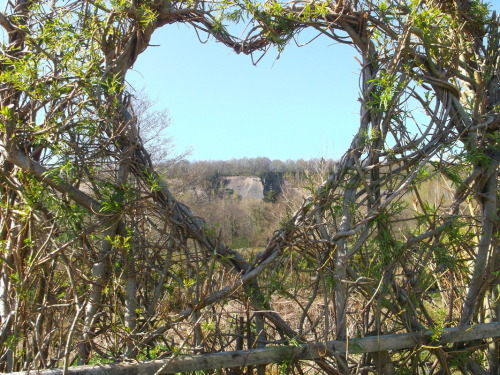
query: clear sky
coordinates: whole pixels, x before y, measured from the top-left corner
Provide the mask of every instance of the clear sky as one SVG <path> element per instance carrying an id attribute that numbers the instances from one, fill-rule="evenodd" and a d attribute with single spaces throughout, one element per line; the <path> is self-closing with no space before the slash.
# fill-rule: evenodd
<path id="1" fill-rule="evenodd" d="M 165 108 L 170 112 L 171 123 L 165 136 L 173 138 L 175 151 L 180 154 L 190 149 L 189 160 L 224 160 L 235 158 L 264 156 L 271 159 L 328 158 L 337 159 L 345 152 L 358 125 L 359 113 L 359 65 L 354 58 L 356 51 L 351 47 L 336 44 L 322 36 L 310 44 L 299 48 L 291 43 L 277 60 L 277 51 L 271 50 L 255 67 L 249 55 L 238 55 L 228 48 L 211 40 L 204 44 L 200 43 L 194 30 L 184 25 L 174 24 L 165 26 L 154 33 L 151 44 L 160 46 L 148 48 L 140 57 L 134 68 L 128 75 L 128 82 L 137 89 L 145 91 L 159 109 Z M 315 34 L 305 33 L 300 38 L 299 43 L 307 43 Z M 492 0 L 492 9 L 500 10 L 500 0 Z M 0 10 L 4 8 L 5 0 L 0 0 Z"/>
<path id="2" fill-rule="evenodd" d="M 151 47 L 144 52 L 128 76 L 128 81 L 135 87 L 142 89 L 154 100 L 169 111 L 172 121 L 167 131 L 173 139 L 176 151 L 191 150 L 188 160 L 224 160 L 234 158 L 266 156 L 272 159 L 338 158 L 355 132 L 360 110 L 357 105 L 359 64 L 354 59 L 356 52 L 353 48 L 343 45 L 332 45 L 333 40 L 322 38 L 300 48 L 291 43 L 277 60 L 278 52 L 272 49 L 255 67 L 250 56 L 237 54 L 223 45 L 210 40 L 205 44 L 200 43 L 194 31 L 186 25 L 166 25 L 156 32 L 151 43 L 160 47 Z M 315 34 L 300 36 L 300 43 L 308 42 Z"/>

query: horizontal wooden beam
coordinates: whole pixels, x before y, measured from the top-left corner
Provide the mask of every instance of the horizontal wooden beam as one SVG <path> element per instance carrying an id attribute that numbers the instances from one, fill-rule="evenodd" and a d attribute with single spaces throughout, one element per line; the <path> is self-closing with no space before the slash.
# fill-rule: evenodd
<path id="1" fill-rule="evenodd" d="M 292 346 L 281 346 L 228 352 L 212 353 L 190 356 L 181 356 L 160 360 L 128 364 L 113 364 L 71 367 L 68 370 L 67 375 L 151 375 L 156 373 L 161 369 L 160 374 L 173 374 L 194 371 L 267 364 L 301 360 L 312 360 L 324 357 L 329 357 L 337 353 L 355 354 L 414 348 L 424 345 L 435 347 L 450 343 L 469 341 L 500 337 L 500 322 L 443 329 L 437 341 L 431 340 L 436 333 L 431 331 L 410 333 L 394 334 L 351 339 L 344 341 L 330 341 L 326 343 L 317 343 Z M 49 375 L 60 375 L 64 372 L 60 369 L 49 369 L 51 370 L 31 371 L 30 374 Z M 12 375 L 27 375 L 27 372 L 19 372 Z"/>

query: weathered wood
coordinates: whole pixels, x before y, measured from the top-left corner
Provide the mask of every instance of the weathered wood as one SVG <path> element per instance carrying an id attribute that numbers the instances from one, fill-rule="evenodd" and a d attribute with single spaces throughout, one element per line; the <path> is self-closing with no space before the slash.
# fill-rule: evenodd
<path id="1" fill-rule="evenodd" d="M 171 374 L 202 370 L 248 366 L 253 365 L 262 365 L 287 361 L 308 360 L 332 356 L 336 354 L 355 354 L 414 348 L 424 345 L 436 347 L 449 343 L 461 342 L 500 337 L 500 322 L 444 329 L 438 341 L 432 341 L 433 332 L 429 331 L 357 338 L 344 341 L 332 341 L 325 343 L 320 343 L 292 346 L 269 347 L 258 349 L 216 353 L 191 356 L 182 356 L 168 359 L 129 364 L 79 366 L 68 369 L 68 375 L 150 375 L 154 374 L 163 367 L 161 374 Z M 52 369 L 29 372 L 44 375 L 59 375 L 64 372 L 60 369 Z M 27 372 L 19 372 L 12 375 L 27 375 Z"/>

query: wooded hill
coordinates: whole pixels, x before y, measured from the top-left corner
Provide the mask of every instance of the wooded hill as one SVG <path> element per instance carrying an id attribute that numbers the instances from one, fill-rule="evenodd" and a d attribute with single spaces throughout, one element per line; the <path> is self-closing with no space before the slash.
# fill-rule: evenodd
<path id="1" fill-rule="evenodd" d="M 297 209 L 310 192 L 310 188 L 325 178 L 335 165 L 335 161 L 322 159 L 280 161 L 263 158 L 245 158 L 226 161 L 203 161 L 191 162 L 183 160 L 161 166 L 162 173 L 181 201 L 189 205 L 195 214 L 206 219 L 208 224 L 213 226 L 220 234 L 222 239 L 235 248 L 252 248 L 265 246 L 265 242 L 284 219 Z M 252 185 L 253 194 L 248 195 L 236 185 L 235 181 L 240 184 Z M 253 193 L 260 188 L 260 194 Z"/>
<path id="2" fill-rule="evenodd" d="M 287 185 L 298 188 L 304 186 L 307 179 L 316 178 L 320 175 L 324 177 L 335 167 L 335 161 L 330 159 L 326 160 L 322 158 L 306 160 L 271 160 L 265 157 L 257 158 L 247 158 L 233 159 L 226 161 L 200 161 L 190 162 L 186 160 L 181 160 L 174 163 L 163 163 L 159 168 L 167 180 L 178 181 L 176 188 L 186 191 L 191 188 L 205 191 L 209 195 L 218 195 L 225 194 L 225 188 L 228 182 L 223 178 L 233 176 L 246 176 L 259 178 L 262 183 L 265 201 L 275 201 L 284 187 L 286 178 Z"/>

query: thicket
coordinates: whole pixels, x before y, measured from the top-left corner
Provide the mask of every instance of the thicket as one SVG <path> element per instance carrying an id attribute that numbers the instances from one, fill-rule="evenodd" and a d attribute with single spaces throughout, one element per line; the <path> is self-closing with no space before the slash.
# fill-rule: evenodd
<path id="1" fill-rule="evenodd" d="M 0 25 L 8 35 L 1 47 L 0 79 L 0 371 L 28 370 L 88 363 L 156 358 L 167 355 L 259 347 L 404 332 L 434 331 L 436 341 L 443 328 L 500 321 L 499 165 L 500 92 L 499 19 L 482 1 L 358 0 L 254 3 L 250 1 L 71 0 L 64 2 L 37 0 L 11 0 L 0 14 Z M 258 254 L 235 251 L 221 240 L 221 234 L 174 197 L 147 150 L 138 125 L 139 114 L 125 88 L 126 73 L 146 48 L 155 29 L 174 23 L 185 23 L 236 51 L 257 56 L 275 45 L 281 53 L 303 29 L 310 28 L 335 42 L 352 45 L 359 62 L 360 118 L 351 145 L 322 183 L 310 188 L 310 196 L 277 227 Z M 497 339 L 488 338 L 475 342 L 433 345 L 372 355 L 341 352 L 307 363 L 285 363 L 283 372 L 364 373 L 499 373 L 500 346 Z M 422 194 L 422 182 L 443 176 L 450 182 L 451 200 L 435 201 Z M 230 22 L 249 23 L 241 39 L 231 34 Z M 262 366 L 247 371 L 266 372 Z"/>

